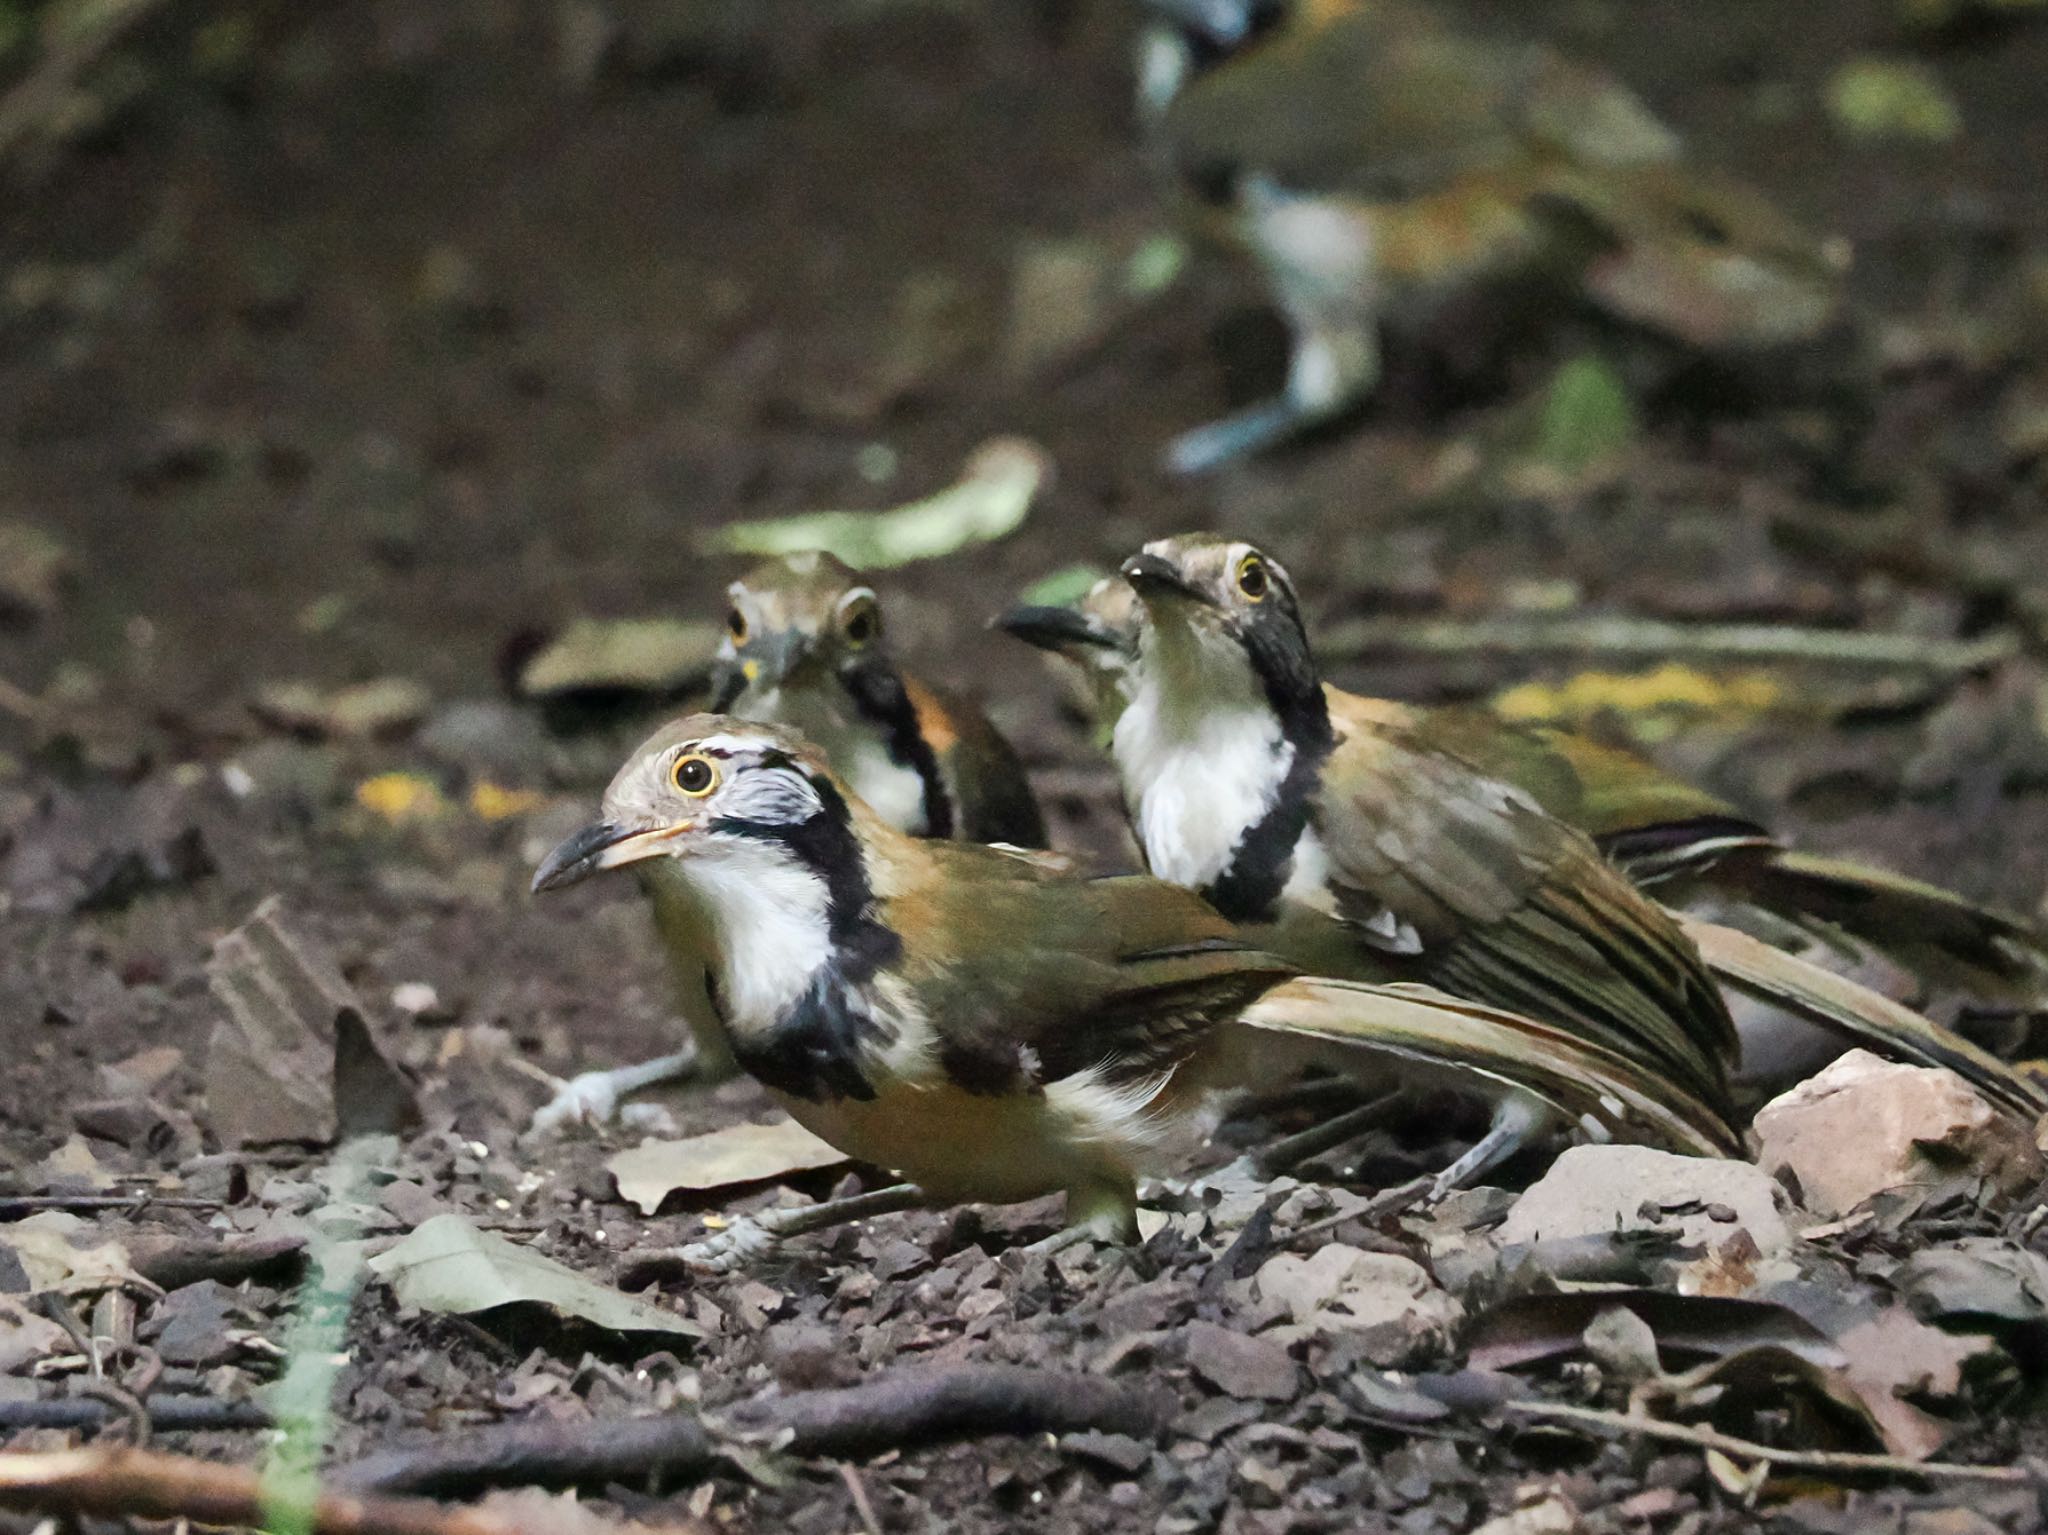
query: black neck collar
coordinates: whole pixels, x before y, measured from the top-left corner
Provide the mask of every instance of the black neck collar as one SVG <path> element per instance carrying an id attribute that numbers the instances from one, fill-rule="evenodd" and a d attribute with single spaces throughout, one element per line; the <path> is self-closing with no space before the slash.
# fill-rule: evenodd
<path id="1" fill-rule="evenodd" d="M 859 715 L 882 733 L 885 750 L 892 761 L 916 773 L 921 783 L 924 818 L 922 836 L 948 838 L 956 832 L 955 808 L 944 784 L 936 753 L 922 731 L 915 708 L 900 673 L 886 657 L 877 654 L 842 668 L 837 675 Z"/>
<path id="2" fill-rule="evenodd" d="M 1227 917 L 1238 922 L 1264 921 L 1274 917 L 1300 840 L 1305 833 L 1324 764 L 1335 744 L 1325 695 L 1304 648 L 1262 645 L 1256 634 L 1246 643 L 1253 670 L 1293 755 L 1270 808 L 1243 834 L 1222 874 L 1202 893 Z"/>
<path id="3" fill-rule="evenodd" d="M 876 1095 L 864 1065 L 868 1048 L 888 1045 L 894 1030 L 871 1012 L 865 985 L 902 955 L 902 939 L 879 917 L 862 850 L 844 800 L 830 780 L 815 775 L 810 779 L 823 808 L 803 823 L 774 825 L 730 820 L 715 823 L 717 831 L 781 843 L 826 885 L 830 957 L 818 970 L 809 987 L 768 1030 L 732 1034 L 733 1053 L 742 1066 L 765 1085 L 804 1100 L 871 1099 Z"/>

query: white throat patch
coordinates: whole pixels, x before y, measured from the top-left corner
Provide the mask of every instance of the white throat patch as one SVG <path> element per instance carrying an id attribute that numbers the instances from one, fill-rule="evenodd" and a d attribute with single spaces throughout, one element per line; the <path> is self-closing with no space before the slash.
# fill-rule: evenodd
<path id="1" fill-rule="evenodd" d="M 1116 724 L 1112 745 L 1147 864 L 1157 876 L 1192 888 L 1206 888 L 1224 874 L 1246 833 L 1273 807 L 1294 755 L 1241 649 L 1221 636 L 1208 636 L 1170 620 L 1149 630 L 1131 704 Z"/>
<path id="2" fill-rule="evenodd" d="M 717 982 L 721 1005 L 730 1031 L 739 1036 L 772 1027 L 790 1005 L 803 995 L 832 954 L 828 925 L 828 893 L 822 881 L 774 844 L 731 838 L 695 851 L 685 860 L 660 859 L 649 863 L 648 876 L 662 885 L 664 895 L 698 910 L 709 943 L 705 961 Z"/>

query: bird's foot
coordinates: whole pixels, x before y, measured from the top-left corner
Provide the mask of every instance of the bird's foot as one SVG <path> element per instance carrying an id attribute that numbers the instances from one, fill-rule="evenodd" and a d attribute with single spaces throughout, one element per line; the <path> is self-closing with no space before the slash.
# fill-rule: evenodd
<path id="1" fill-rule="evenodd" d="M 1195 476 L 1211 472 L 1224 464 L 1258 454 L 1300 433 L 1312 422 L 1293 400 L 1283 395 L 1179 435 L 1170 443 L 1164 456 L 1165 467 L 1176 476 Z"/>
<path id="2" fill-rule="evenodd" d="M 620 1101 L 635 1091 L 665 1082 L 689 1080 L 699 1076 L 699 1058 L 694 1048 L 631 1066 L 586 1072 L 564 1081 L 555 1078 L 555 1095 L 533 1113 L 528 1133 L 549 1134 L 571 1125 L 603 1126 L 618 1117 Z"/>
<path id="3" fill-rule="evenodd" d="M 739 1219 L 701 1239 L 659 1255 L 662 1268 L 702 1275 L 723 1276 L 748 1268 L 778 1251 L 787 1237 L 779 1227 L 765 1216 Z"/>
<path id="4" fill-rule="evenodd" d="M 807 1206 L 777 1208 L 737 1220 L 699 1241 L 637 1258 L 632 1266 L 636 1275 L 650 1276 L 681 1271 L 698 1274 L 725 1275 L 744 1269 L 774 1254 L 790 1238 L 874 1216 L 919 1207 L 928 1201 L 915 1185 L 900 1184 Z"/>

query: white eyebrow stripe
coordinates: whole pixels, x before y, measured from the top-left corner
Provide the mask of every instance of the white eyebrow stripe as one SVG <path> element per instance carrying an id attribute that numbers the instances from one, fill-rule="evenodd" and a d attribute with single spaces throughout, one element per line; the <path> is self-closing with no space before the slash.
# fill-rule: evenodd
<path id="1" fill-rule="evenodd" d="M 839 600 L 837 606 L 839 610 L 843 611 L 862 599 L 873 603 L 878 601 L 876 594 L 872 588 L 865 586 L 858 586 L 848 590 Z"/>
<path id="2" fill-rule="evenodd" d="M 687 747 L 686 751 L 729 757 L 744 753 L 781 749 L 780 743 L 766 737 L 727 734 L 703 737 Z"/>

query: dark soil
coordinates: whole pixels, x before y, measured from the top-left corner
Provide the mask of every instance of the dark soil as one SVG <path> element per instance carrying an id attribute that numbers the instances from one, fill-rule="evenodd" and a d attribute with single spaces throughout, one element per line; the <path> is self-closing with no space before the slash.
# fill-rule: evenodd
<path id="1" fill-rule="evenodd" d="M 1652 750 L 1814 848 L 1858 853 L 2030 913 L 2048 890 L 2048 695 L 2035 657 L 2048 606 L 2040 421 L 2048 343 L 2048 28 L 2031 19 L 1920 44 L 1962 106 L 1967 131 L 1947 147 L 1845 142 L 1820 105 L 1825 78 L 1847 57 L 1903 45 L 1885 9 L 1867 4 L 1473 4 L 1481 19 L 1550 36 L 1617 67 L 1706 154 L 1858 245 L 1856 289 L 1881 366 L 1851 389 L 1706 413 L 1679 391 L 1615 475 L 1561 494 L 1429 496 L 1448 445 L 1474 441 L 1590 334 L 1571 321 L 1534 340 L 1487 389 L 1445 392 L 1408 368 L 1350 430 L 1192 487 L 1155 469 L 1163 441 L 1278 377 L 1276 338 L 1239 273 L 1205 258 L 1170 293 L 1032 372 L 1012 364 L 1011 274 L 1027 244 L 1076 237 L 1127 250 L 1160 219 L 1127 111 L 1129 8 L 1109 0 L 836 6 L 764 0 L 676 41 L 664 7 L 360 3 L 259 11 L 254 53 L 226 79 L 198 77 L 172 22 L 137 45 L 155 81 L 119 123 L 14 196 L 0 239 L 0 512 L 54 534 L 76 569 L 57 608 L 0 629 L 0 675 L 42 703 L 0 707 L 0 1169 L 33 1190 L 88 1103 L 124 1094 L 105 1068 L 160 1045 L 181 1053 L 155 1097 L 203 1125 L 210 944 L 272 893 L 388 1024 L 394 987 L 426 982 L 440 1005 L 391 1036 L 428 1085 L 428 1134 L 406 1154 L 433 1202 L 533 1228 L 541 1248 L 601 1280 L 633 1249 L 689 1240 L 705 1210 L 638 1218 L 599 1165 L 631 1132 L 524 1145 L 514 1135 L 543 1093 L 505 1055 L 562 1075 L 667 1049 L 673 1018 L 646 919 L 623 885 L 535 906 L 524 893 L 534 859 L 581 818 L 642 721 L 555 736 L 503 690 L 507 659 L 575 615 L 714 615 L 732 568 L 693 552 L 695 530 L 743 516 L 900 503 L 947 483 L 976 443 L 1018 432 L 1050 451 L 1059 480 L 1022 532 L 990 549 L 889 576 L 893 634 L 913 664 L 980 689 L 1036 768 L 1048 771 L 1063 844 L 1114 861 L 1110 782 L 1036 661 L 983 627 L 1032 578 L 1080 559 L 1108 567 L 1146 537 L 1199 525 L 1242 531 L 1292 563 L 1314 616 L 1541 607 L 1967 635 L 2012 626 L 2026 652 L 1960 683 L 1659 728 Z M 680 1390 L 716 1403 L 910 1360 L 1006 1361 L 1159 1374 L 1197 1416 L 1130 1463 L 1039 1438 L 888 1455 L 859 1472 L 883 1529 L 1467 1529 L 1551 1478 L 1603 1529 L 1738 1530 L 1758 1517 L 1687 1457 L 1461 1428 L 1423 1439 L 1375 1424 L 1327 1353 L 1289 1396 L 1238 1412 L 1171 1347 L 1130 1353 L 1132 1336 L 1246 1315 L 1199 1242 L 1159 1240 L 1133 1261 L 1025 1259 L 1009 1250 L 1051 1220 L 1047 1210 L 889 1217 L 856 1235 L 801 1243 L 756 1275 L 669 1289 L 714 1337 L 636 1372 L 636 1348 L 403 1315 L 378 1287 L 358 1303 L 336 1447 L 345 1454 L 511 1413 L 614 1416 Z M 850 1485 L 827 1463 L 771 1487 L 735 1477 L 661 1499 L 610 1490 L 636 1516 L 810 1533 L 859 1527 Z M 250 711 L 263 684 L 416 678 L 436 699 L 424 727 L 369 741 L 295 740 Z M 1405 697 L 1467 696 L 1574 667 L 1499 656 L 1337 662 L 1337 680 Z M 1889 1529 L 1897 1507 L 1976 1509 L 2003 1530 L 2036 1527 L 2031 1499 L 1952 1489 L 1834 1495 L 1787 1483 L 1801 1521 Z M 355 795 L 385 772 L 425 774 L 451 806 L 394 826 Z M 160 1145 L 83 1144 L 108 1175 L 191 1167 L 191 1120 Z M 686 1131 L 765 1114 L 753 1088 L 674 1100 Z M 618 20 L 624 35 L 593 75 L 574 65 L 573 18 Z M 479 782 L 538 796 L 496 820 L 465 807 Z M 289 1287 L 248 1298 L 256 1332 L 279 1338 Z M 2040 1448 L 2036 1426 L 1989 1429 L 1980 1455 Z M 241 1225 L 288 1200 L 258 1167 Z M 1426 1156 L 1377 1143 L 1362 1181 Z M 197 1441 L 247 1459 L 247 1437 Z"/>

